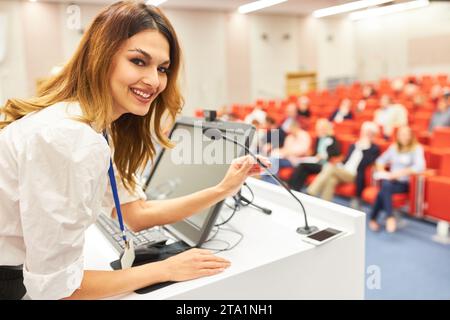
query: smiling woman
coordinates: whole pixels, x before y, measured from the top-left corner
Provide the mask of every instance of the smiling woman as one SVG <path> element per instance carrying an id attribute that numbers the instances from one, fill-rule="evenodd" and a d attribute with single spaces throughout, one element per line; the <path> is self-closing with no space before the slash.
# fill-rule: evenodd
<path id="1" fill-rule="evenodd" d="M 76 52 L 70 61 L 59 74 L 42 85 L 40 95 L 28 101 L 10 99 L 0 112 L 5 115 L 6 121 L 0 123 L 0 129 L 29 113 L 42 109 L 62 101 L 77 101 L 80 105 L 83 120 L 93 125 L 100 132 L 111 125 L 111 133 L 115 149 L 114 160 L 123 182 L 127 189 L 132 190 L 135 184 L 132 174 L 147 163 L 154 156 L 155 151 L 150 132 L 152 128 L 159 143 L 166 147 L 171 145 L 161 130 L 161 120 L 166 112 L 173 119 L 180 112 L 183 102 L 177 83 L 181 58 L 181 51 L 175 31 L 169 21 L 158 8 L 135 2 L 119 2 L 106 9 L 98 15 L 84 35 Z"/>
<path id="2" fill-rule="evenodd" d="M 113 106 L 114 114 L 113 118 L 116 119 L 126 113 L 131 113 L 136 115 L 145 116 L 149 111 L 151 104 L 159 94 L 166 89 L 168 79 L 168 72 L 170 64 L 169 52 L 170 47 L 165 37 L 158 32 L 152 30 L 148 30 L 139 33 L 126 41 L 115 57 L 113 63 L 111 79 L 111 86 L 113 98 L 115 102 Z M 145 49 L 137 47 L 141 44 Z"/>
<path id="3" fill-rule="evenodd" d="M 169 21 L 159 9 L 134 1 L 121 1 L 103 10 L 95 19 L 83 37 L 77 51 L 60 73 L 42 85 L 40 95 L 29 100 L 10 99 L 0 112 L 5 118 L 0 125 L 0 299 L 21 299 L 26 292 L 31 299 L 90 299 L 114 296 L 136 290 L 159 282 L 187 280 L 222 272 L 230 263 L 206 250 L 192 249 L 162 261 L 116 271 L 96 271 L 84 270 L 83 252 L 85 231 L 96 220 L 98 213 L 113 214 L 114 204 L 130 229 L 135 231 L 182 220 L 213 205 L 236 192 L 248 176 L 255 174 L 256 164 L 248 157 L 238 159 L 232 164 L 223 180 L 217 185 L 177 199 L 147 202 L 134 177 L 137 171 L 155 155 L 154 140 L 166 148 L 171 144 L 162 131 L 166 117 L 174 119 L 182 106 L 183 100 L 177 85 L 181 53 L 176 34 Z M 115 188 L 113 168 L 110 164 L 115 163 L 121 183 Z M 107 192 L 108 169 L 114 196 Z M 108 135 L 112 137 L 111 149 L 105 139 Z"/>

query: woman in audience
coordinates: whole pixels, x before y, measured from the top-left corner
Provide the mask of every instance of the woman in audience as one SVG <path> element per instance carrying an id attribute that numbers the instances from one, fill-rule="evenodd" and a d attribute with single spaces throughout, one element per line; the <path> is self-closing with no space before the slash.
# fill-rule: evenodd
<path id="1" fill-rule="evenodd" d="M 264 154 L 267 156 L 271 153 L 272 149 L 277 149 L 282 147 L 286 137 L 286 133 L 278 127 L 275 119 L 267 115 L 265 123 L 265 129 L 266 133 L 261 142 L 261 147 L 257 149 L 259 149 L 259 153 Z"/>
<path id="2" fill-rule="evenodd" d="M 289 167 L 293 167 L 298 164 L 299 160 L 303 157 L 307 155 L 310 149 L 311 143 L 311 138 L 308 132 L 302 129 L 297 122 L 293 121 L 290 125 L 287 137 L 286 138 L 283 147 L 276 149 L 272 150 L 270 159 L 272 159 L 272 172 L 276 173 L 279 169 Z M 262 179 L 266 181 L 276 183 L 271 177 L 267 175 L 263 175 Z"/>
<path id="3" fill-rule="evenodd" d="M 342 100 L 338 109 L 334 112 L 330 118 L 330 121 L 339 123 L 344 121 L 345 120 L 349 120 L 353 118 L 353 115 L 351 109 L 351 100 L 346 98 Z"/>
<path id="4" fill-rule="evenodd" d="M 383 128 L 383 133 L 386 139 L 391 137 L 394 132 L 395 128 L 409 124 L 408 123 L 408 113 L 404 106 L 400 104 L 394 104 L 391 98 L 387 95 L 383 95 L 380 100 L 380 108 L 375 112 L 374 122 Z"/>
<path id="5" fill-rule="evenodd" d="M 297 104 L 294 102 L 292 102 L 287 105 L 286 110 L 286 118 L 283 122 L 281 126 L 281 129 L 286 133 L 290 132 L 289 131 L 290 125 L 295 122 L 295 123 L 299 124 L 300 123 L 299 114 L 298 115 L 299 110 Z"/>
<path id="6" fill-rule="evenodd" d="M 322 169 L 323 165 L 327 163 L 332 158 L 340 155 L 341 151 L 340 145 L 334 136 L 332 124 L 326 119 L 322 118 L 317 121 L 316 128 L 317 137 L 314 146 L 314 157 L 308 162 L 300 163 L 294 172 L 289 184 L 292 189 L 299 191 L 303 188 L 308 177 L 312 174 L 318 174 Z"/>
<path id="7" fill-rule="evenodd" d="M 392 214 L 392 195 L 398 193 L 404 193 L 408 192 L 409 186 L 409 179 L 412 174 L 419 173 L 425 169 L 424 150 L 417 142 L 410 128 L 406 126 L 402 126 L 397 133 L 396 142 L 377 159 L 376 164 L 377 171 L 374 177 L 381 180 L 381 187 L 370 215 L 369 228 L 374 231 L 378 231 L 380 227 L 377 221 L 378 214 L 383 209 L 387 215 L 386 226 L 386 230 L 391 233 L 396 231 L 396 221 Z M 387 172 L 386 166 L 390 168 Z"/>
<path id="8" fill-rule="evenodd" d="M 365 186 L 365 171 L 367 167 L 373 163 L 379 154 L 379 147 L 372 142 L 378 133 L 378 126 L 372 122 L 365 122 L 362 126 L 359 140 L 351 146 L 345 160 L 341 163 L 335 164 L 328 163 L 323 169 L 319 175 L 307 189 L 307 193 L 314 196 L 319 196 L 326 200 L 331 201 L 334 195 L 335 188 L 339 183 L 348 182 L 356 182 L 357 189 L 356 193 L 357 199 L 360 199 L 362 191 Z"/>

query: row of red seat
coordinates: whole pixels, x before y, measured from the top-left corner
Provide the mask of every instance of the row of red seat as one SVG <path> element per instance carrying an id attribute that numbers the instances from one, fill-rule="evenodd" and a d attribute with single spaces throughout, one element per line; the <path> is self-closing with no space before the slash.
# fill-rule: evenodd
<path id="1" fill-rule="evenodd" d="M 339 104 L 342 99 L 347 98 L 351 100 L 354 111 L 358 103 L 363 97 L 364 87 L 368 85 L 375 89 L 375 94 L 368 99 L 366 105 L 365 113 L 359 114 L 359 118 L 370 118 L 372 112 L 379 107 L 379 99 L 382 95 L 387 94 L 397 103 L 404 105 L 407 110 L 411 111 L 417 109 L 412 96 L 402 91 L 397 91 L 393 89 L 393 82 L 388 79 L 382 79 L 377 83 L 362 84 L 357 82 L 347 86 L 338 86 L 333 90 L 312 90 L 306 94 L 309 100 L 309 106 L 313 117 L 329 117 Z M 423 112 L 423 117 L 429 118 L 421 122 L 427 122 L 435 107 L 435 103 L 431 94 L 432 86 L 437 85 L 444 87 L 450 87 L 450 81 L 448 75 L 442 74 L 434 77 L 430 75 L 425 75 L 420 77 L 409 75 L 403 78 L 404 84 L 413 79 L 417 84 L 418 91 L 414 94 L 426 98 L 420 108 L 420 112 Z M 278 122 L 282 122 L 288 103 L 297 101 L 298 96 L 292 96 L 281 100 L 269 99 L 271 100 L 258 99 L 255 104 L 235 104 L 231 106 L 230 112 L 242 121 L 256 106 L 261 107 L 273 118 Z M 196 111 L 201 117 L 202 109 Z M 419 114 L 416 118 L 420 118 Z"/>
<path id="2" fill-rule="evenodd" d="M 438 128 L 433 133 L 431 146 L 424 147 L 427 164 L 427 170 L 423 173 L 413 176 L 411 180 L 410 191 L 406 194 L 397 194 L 393 196 L 393 204 L 394 208 L 406 208 L 405 211 L 409 214 L 419 218 L 423 217 L 450 222 L 450 208 L 447 197 L 450 197 L 450 128 Z M 370 204 L 373 204 L 378 193 L 379 189 L 372 177 L 374 168 L 372 166 L 366 169 L 366 182 L 367 186 L 363 192 L 361 199 Z M 336 189 L 336 194 L 343 197 L 352 198 L 356 196 L 356 185 L 353 183 L 342 183 Z M 337 135 L 337 140 L 341 143 L 344 155 L 347 152 L 350 145 L 356 141 L 356 137 L 342 136 Z M 289 180 L 293 172 L 293 168 L 282 168 L 279 173 L 280 178 L 284 180 Z M 381 140 L 377 142 L 383 152 L 391 143 L 385 141 L 380 145 Z M 311 183 L 317 175 L 311 175 L 308 180 L 307 184 Z"/>
<path id="3" fill-rule="evenodd" d="M 346 154 L 351 144 L 357 140 L 362 123 L 373 120 L 375 111 L 380 105 L 380 97 L 384 94 L 390 95 L 395 101 L 404 105 L 409 112 L 409 123 L 424 148 L 427 165 L 427 171 L 420 175 L 413 177 L 409 194 L 400 194 L 393 197 L 394 207 L 398 208 L 407 205 L 409 213 L 419 217 L 423 216 L 450 221 L 450 206 L 445 205 L 447 201 L 445 195 L 450 195 L 450 129 L 436 129 L 431 136 L 427 131 L 435 106 L 431 96 L 431 90 L 434 85 L 450 86 L 448 75 L 439 75 L 435 77 L 429 76 L 416 77 L 411 75 L 404 78 L 405 83 L 412 79 L 418 84 L 418 94 L 424 95 L 426 99 L 419 109 L 414 105 L 412 96 L 408 96 L 401 92 L 395 92 L 390 79 L 382 79 L 376 84 L 371 85 L 376 89 L 377 94 L 366 100 L 366 105 L 364 111 L 358 112 L 357 104 L 363 95 L 363 84 L 355 83 L 349 86 L 339 86 L 333 91 L 328 90 L 312 91 L 307 94 L 310 103 L 309 107 L 311 114 L 309 121 L 308 131 L 314 136 L 314 125 L 318 118 L 328 118 L 335 110 L 342 99 L 349 98 L 352 102 L 352 108 L 354 112 L 354 120 L 335 123 L 334 127 L 336 136 L 342 146 L 342 153 Z M 293 96 L 283 100 L 257 100 L 255 105 L 231 105 L 231 112 L 239 119 L 243 120 L 248 114 L 252 112 L 256 105 L 261 107 L 280 125 L 285 118 L 287 105 L 291 102 L 297 102 L 298 97 Z M 373 168 L 369 168 L 366 173 L 366 179 L 368 186 L 363 193 L 363 199 L 369 203 L 373 202 L 378 190 L 372 179 Z M 356 187 L 352 182 L 337 186 L 336 194 L 350 198 L 355 196 Z M 375 139 L 375 143 L 379 145 L 382 152 L 388 148 L 392 141 L 386 141 L 381 135 Z M 283 169 L 278 173 L 282 179 L 288 180 L 292 173 L 292 169 Z M 196 115 L 202 117 L 202 110 L 197 110 Z M 435 192 L 435 188 L 439 188 L 439 192 Z M 311 176 L 308 183 L 315 177 Z"/>

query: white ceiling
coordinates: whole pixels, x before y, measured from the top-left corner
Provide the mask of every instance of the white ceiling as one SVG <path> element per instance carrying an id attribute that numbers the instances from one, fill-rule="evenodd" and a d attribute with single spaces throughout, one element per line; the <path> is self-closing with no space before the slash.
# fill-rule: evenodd
<path id="1" fill-rule="evenodd" d="M 264 9 L 258 12 L 265 13 L 288 14 L 299 15 L 304 15 L 311 14 L 314 10 L 353 1 L 355 0 L 289 0 L 286 2 Z M 190 9 L 203 10 L 211 10 L 234 11 L 242 4 L 253 2 L 253 0 L 169 0 L 160 7 L 165 8 Z M 114 0 L 43 0 L 41 1 L 51 2 L 89 4 L 101 4 L 105 5 L 117 2 Z"/>

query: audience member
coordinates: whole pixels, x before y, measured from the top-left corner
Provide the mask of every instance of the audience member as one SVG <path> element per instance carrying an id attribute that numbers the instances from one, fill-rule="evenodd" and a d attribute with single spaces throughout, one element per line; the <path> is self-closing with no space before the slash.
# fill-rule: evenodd
<path id="1" fill-rule="evenodd" d="M 382 95 L 380 102 L 380 107 L 375 113 L 374 122 L 383 128 L 383 133 L 386 138 L 390 138 L 397 127 L 403 126 L 408 124 L 408 115 L 407 111 L 403 105 L 399 104 L 394 104 L 391 98 L 387 95 Z"/>
<path id="2" fill-rule="evenodd" d="M 437 110 L 433 113 L 430 123 L 429 127 L 429 131 L 431 132 L 437 127 L 450 127 L 450 92 L 446 94 L 439 101 L 437 106 Z"/>
<path id="3" fill-rule="evenodd" d="M 262 108 L 262 106 L 258 105 L 256 105 L 254 109 L 251 113 L 246 116 L 244 122 L 250 124 L 255 120 L 258 121 L 259 124 L 264 125 L 266 118 L 266 113 Z"/>
<path id="4" fill-rule="evenodd" d="M 286 133 L 278 127 L 276 122 L 274 118 L 267 116 L 265 124 L 266 134 L 261 144 L 261 147 L 259 151 L 262 155 L 269 156 L 272 150 L 273 149 L 277 149 L 282 147 L 286 137 Z"/>
<path id="5" fill-rule="evenodd" d="M 300 96 L 298 99 L 298 111 L 297 113 L 299 117 L 310 118 L 311 114 L 310 110 L 309 109 L 309 98 L 305 96 Z"/>
<path id="6" fill-rule="evenodd" d="M 424 150 L 417 142 L 410 128 L 406 126 L 402 126 L 397 133 L 396 142 L 377 159 L 376 164 L 377 171 L 374 178 L 381 180 L 381 186 L 374 205 L 371 211 L 369 226 L 371 230 L 378 231 L 380 227 L 377 221 L 378 214 L 383 209 L 387 215 L 386 226 L 386 231 L 391 232 L 396 232 L 396 221 L 393 216 L 392 199 L 392 195 L 398 193 L 404 193 L 408 192 L 410 175 L 422 172 L 425 168 Z M 386 170 L 387 166 L 389 166 L 389 171 Z"/>
<path id="7" fill-rule="evenodd" d="M 348 182 L 356 182 L 356 200 L 354 203 L 355 207 L 360 198 L 365 185 L 365 171 L 368 166 L 374 163 L 379 154 L 379 147 L 372 142 L 378 133 L 378 126 L 372 122 L 363 123 L 358 141 L 350 147 L 345 160 L 341 163 L 335 164 L 328 163 L 321 172 L 307 189 L 307 193 L 314 196 L 318 196 L 326 200 L 331 201 L 334 195 L 335 188 L 339 183 Z"/>
<path id="8" fill-rule="evenodd" d="M 349 120 L 353 118 L 353 115 L 351 109 L 351 100 L 347 98 L 342 100 L 337 110 L 331 115 L 330 120 L 330 121 L 338 123 L 342 122 L 345 120 Z"/>
<path id="9" fill-rule="evenodd" d="M 313 174 L 319 174 L 323 166 L 332 158 L 340 155 L 341 151 L 340 145 L 334 136 L 332 124 L 328 119 L 319 119 L 316 124 L 316 131 L 317 137 L 314 144 L 314 156 L 310 158 L 307 162 L 300 163 L 296 168 L 289 182 L 290 187 L 295 190 L 300 191 L 305 184 L 308 177 Z"/>
<path id="10" fill-rule="evenodd" d="M 285 140 L 283 147 L 276 149 L 272 149 L 270 156 L 272 167 L 271 169 L 273 173 L 277 173 L 279 169 L 296 166 L 303 156 L 307 156 L 310 149 L 311 143 L 311 138 L 308 132 L 302 129 L 296 121 L 290 123 L 288 134 Z M 268 175 L 262 175 L 263 180 L 274 183 L 276 182 Z"/>

